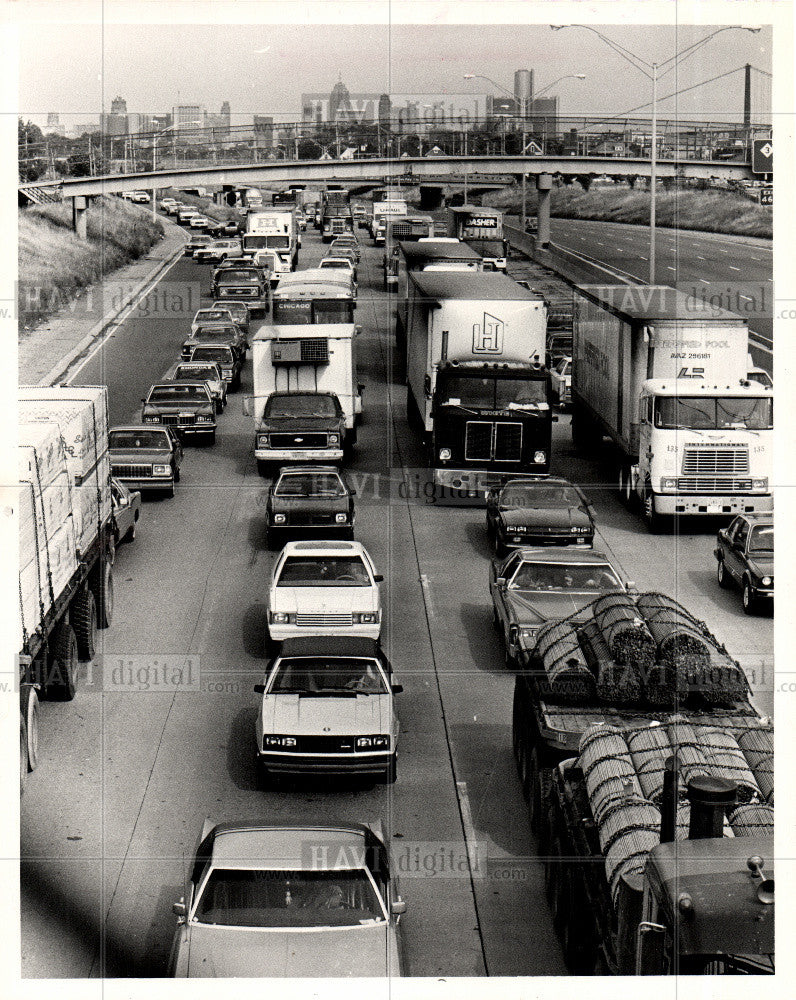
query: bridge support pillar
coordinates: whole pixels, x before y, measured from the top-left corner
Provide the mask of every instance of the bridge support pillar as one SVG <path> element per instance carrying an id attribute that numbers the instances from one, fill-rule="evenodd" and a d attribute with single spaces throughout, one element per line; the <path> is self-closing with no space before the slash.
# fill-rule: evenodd
<path id="1" fill-rule="evenodd" d="M 553 179 L 550 173 L 540 173 L 537 177 L 536 183 L 538 196 L 536 246 L 546 248 L 550 241 L 550 207 L 552 183 Z"/>
<path id="2" fill-rule="evenodd" d="M 434 210 L 438 208 L 442 205 L 444 192 L 442 187 L 434 186 L 420 185 L 420 209 L 426 211 Z"/>
<path id="3" fill-rule="evenodd" d="M 78 238 L 85 240 L 87 237 L 87 219 L 86 217 L 88 202 L 87 196 L 76 196 L 72 198 L 72 226 Z"/>

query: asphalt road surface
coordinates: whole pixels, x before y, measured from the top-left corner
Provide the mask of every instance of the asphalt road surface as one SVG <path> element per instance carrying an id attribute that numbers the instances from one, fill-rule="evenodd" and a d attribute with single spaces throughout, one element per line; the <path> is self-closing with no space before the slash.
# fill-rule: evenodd
<path id="1" fill-rule="evenodd" d="M 254 781 L 254 683 L 261 681 L 265 662 L 265 600 L 274 554 L 266 548 L 264 522 L 265 483 L 255 471 L 252 419 L 242 416 L 241 398 L 252 389 L 248 362 L 241 392 L 230 396 L 214 447 L 189 447 L 174 500 L 146 500 L 135 543 L 119 547 L 115 566 L 116 604 L 113 626 L 101 634 L 100 661 L 83 670 L 82 684 L 72 704 L 42 703 L 42 762 L 30 779 L 22 803 L 22 970 L 25 977 L 163 976 L 175 922 L 170 905 L 183 894 L 184 878 L 202 821 L 260 817 L 276 820 L 382 820 L 398 852 L 402 892 L 408 907 L 402 923 L 410 974 L 417 976 L 561 975 L 565 969 L 544 897 L 542 874 L 512 758 L 510 725 L 513 681 L 491 622 L 483 509 L 439 506 L 428 499 L 419 443 L 406 425 L 404 385 L 394 377 L 393 304 L 381 291 L 380 255 L 364 232 L 358 309 L 364 422 L 349 475 L 358 492 L 356 532 L 385 576 L 383 642 L 402 684 L 398 779 L 394 787 L 310 781 L 262 793 Z M 602 546 L 641 590 L 664 590 L 704 619 L 748 669 L 761 711 L 772 711 L 773 621 L 743 616 L 739 596 L 716 585 L 712 530 L 698 525 L 690 534 L 650 536 L 637 516 L 621 507 L 598 461 L 573 454 L 566 415 L 555 425 L 555 471 L 579 483 L 593 495 Z M 75 384 L 108 383 L 113 423 L 136 418 L 144 391 L 174 362 L 192 314 L 149 303 L 148 316 L 132 315 L 74 377 Z M 185 259 L 163 277 L 160 290 L 173 296 L 208 287 L 210 270 Z M 176 664 L 192 666 L 172 691 L 155 690 L 158 671 Z M 324 251 L 314 231 L 305 234 L 300 266 L 317 263 Z"/>

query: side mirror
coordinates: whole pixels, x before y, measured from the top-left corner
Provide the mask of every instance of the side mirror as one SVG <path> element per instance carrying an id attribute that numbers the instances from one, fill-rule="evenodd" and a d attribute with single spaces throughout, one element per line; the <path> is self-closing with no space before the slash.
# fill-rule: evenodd
<path id="1" fill-rule="evenodd" d="M 559 416 L 556 414 L 552 414 L 551 419 L 552 422 L 559 422 Z"/>
<path id="2" fill-rule="evenodd" d="M 504 589 L 507 584 L 506 577 L 498 577 L 496 580 L 496 586 L 500 589 Z"/>
<path id="3" fill-rule="evenodd" d="M 265 683 L 259 683 L 254 685 L 254 692 L 260 694 L 264 694 L 265 690 Z"/>
<path id="4" fill-rule="evenodd" d="M 402 684 L 394 684 L 391 688 L 393 694 L 398 694 L 403 692 L 403 688 Z"/>
<path id="5" fill-rule="evenodd" d="M 244 396 L 242 403 L 242 411 L 244 416 L 253 416 L 253 402 L 254 398 L 251 396 Z"/>
<path id="6" fill-rule="evenodd" d="M 183 897 L 179 901 L 172 904 L 172 909 L 173 913 L 177 916 L 182 917 L 186 916 L 187 912 L 187 908 Z"/>
<path id="7" fill-rule="evenodd" d="M 363 383 L 358 383 L 358 394 L 360 394 L 361 395 L 365 388 L 365 384 Z"/>
<path id="8" fill-rule="evenodd" d="M 636 582 L 629 579 L 626 583 L 626 590 L 630 593 L 637 593 L 637 589 Z"/>
<path id="9" fill-rule="evenodd" d="M 356 489 L 352 488 L 349 491 L 349 495 L 352 496 L 352 497 L 357 495 L 357 493 Z"/>
<path id="10" fill-rule="evenodd" d="M 400 897 L 392 901 L 391 908 L 391 913 L 398 916 L 404 914 L 406 911 L 406 902 Z"/>
<path id="11" fill-rule="evenodd" d="M 383 582 L 384 578 L 382 574 L 375 574 L 374 576 L 374 580 L 377 584 Z"/>
<path id="12" fill-rule="evenodd" d="M 362 326 L 358 324 L 354 326 L 354 332 L 356 336 L 360 335 L 362 331 Z"/>

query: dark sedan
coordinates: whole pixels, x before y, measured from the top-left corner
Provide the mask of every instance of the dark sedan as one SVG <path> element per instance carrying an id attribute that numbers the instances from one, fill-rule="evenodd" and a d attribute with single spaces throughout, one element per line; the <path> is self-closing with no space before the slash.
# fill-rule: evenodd
<path id="1" fill-rule="evenodd" d="M 576 615 L 604 592 L 633 590 L 633 583 L 623 581 L 605 554 L 594 550 L 522 548 L 514 551 L 503 560 L 495 559 L 490 565 L 489 587 L 493 605 L 493 622 L 504 638 L 507 664 L 514 665 L 520 648 L 532 648 L 537 632 L 545 623 Z"/>
<path id="2" fill-rule="evenodd" d="M 175 432 L 169 427 L 151 427 L 136 425 L 112 427 L 109 433 L 109 450 L 112 475 L 130 489 L 140 491 L 151 490 L 166 491 L 170 497 L 174 495 L 174 484 L 179 481 L 183 450 Z"/>
<path id="3" fill-rule="evenodd" d="M 213 443 L 216 435 L 216 407 L 208 386 L 204 380 L 194 382 L 170 382 L 153 385 L 143 400 L 142 415 L 142 423 L 146 425 L 161 425 L 171 427 L 181 436 L 202 436 L 204 440 Z"/>
<path id="4" fill-rule="evenodd" d="M 201 343 L 226 343 L 237 353 L 243 361 L 246 355 L 246 336 L 238 326 L 232 323 L 215 322 L 202 325 L 192 330 L 191 334 L 183 343 L 181 349 L 181 355 L 184 360 L 190 359 L 192 350 Z"/>
<path id="5" fill-rule="evenodd" d="M 321 532 L 323 538 L 338 534 L 347 539 L 353 539 L 355 491 L 349 487 L 343 476 L 334 466 L 314 465 L 302 465 L 281 468 L 268 492 L 266 515 L 269 548 L 279 548 L 286 537 Z"/>
<path id="6" fill-rule="evenodd" d="M 714 555 L 717 559 L 717 578 L 720 586 L 727 588 L 737 583 L 741 588 L 743 609 L 746 614 L 753 614 L 763 609 L 773 610 L 774 588 L 774 530 L 772 514 L 751 514 L 737 515 L 727 528 L 719 531 Z"/>
<path id="7" fill-rule="evenodd" d="M 591 506 L 581 490 L 563 478 L 547 477 L 527 477 L 509 480 L 499 487 L 488 492 L 486 500 L 486 530 L 494 545 L 498 556 L 505 555 L 509 549 L 521 546 L 564 545 L 592 546 L 595 528 Z"/>
<path id="8" fill-rule="evenodd" d="M 241 328 L 248 338 L 250 331 L 250 315 L 248 307 L 245 303 L 231 300 L 226 302 L 218 301 L 213 301 L 211 309 L 224 309 L 230 313 L 235 324 Z"/>

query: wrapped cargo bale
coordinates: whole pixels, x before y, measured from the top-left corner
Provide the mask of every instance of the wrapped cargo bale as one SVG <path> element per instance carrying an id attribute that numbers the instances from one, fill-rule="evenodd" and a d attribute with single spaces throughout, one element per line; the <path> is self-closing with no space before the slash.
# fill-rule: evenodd
<path id="1" fill-rule="evenodd" d="M 736 783 L 738 801 L 742 803 L 760 799 L 762 795 L 751 769 L 733 734 L 714 727 L 701 727 L 695 732 L 702 745 L 704 756 L 710 772 L 714 777 L 726 779 Z"/>
<path id="2" fill-rule="evenodd" d="M 582 704 L 594 701 L 596 694 L 596 684 L 594 676 L 589 669 L 578 641 L 576 628 L 569 622 L 550 622 L 540 630 L 536 638 L 535 650 L 543 665 L 550 694 L 554 699 L 563 703 Z"/>
<path id="3" fill-rule="evenodd" d="M 655 664 L 651 667 L 644 680 L 644 699 L 653 706 L 673 708 L 678 695 L 677 671 L 676 666 L 667 662 Z"/>
<path id="4" fill-rule="evenodd" d="M 768 805 L 759 803 L 747 803 L 736 806 L 729 816 L 729 821 L 736 837 L 752 837 L 771 836 L 774 832 L 774 808 Z"/>
<path id="5" fill-rule="evenodd" d="M 748 729 L 738 737 L 737 741 L 751 769 L 765 802 L 771 806 L 774 802 L 774 765 L 773 732 L 769 729 Z"/>
<path id="6" fill-rule="evenodd" d="M 737 662 L 733 660 L 723 647 L 713 644 L 710 640 L 706 640 L 710 661 L 709 667 L 698 676 L 694 688 L 711 705 L 728 705 L 746 698 L 749 692 L 749 686 L 745 673 Z"/>
<path id="7" fill-rule="evenodd" d="M 598 828 L 598 834 L 605 861 L 605 870 L 611 893 L 612 900 L 615 904 L 622 876 L 643 873 L 650 850 L 660 842 L 661 815 L 657 807 L 642 798 L 629 800 L 611 811 Z"/>
<path id="8" fill-rule="evenodd" d="M 592 604 L 592 615 L 610 651 L 612 659 L 618 664 L 635 667 L 643 678 L 655 660 L 656 644 L 633 600 L 626 593 L 607 593 Z"/>
<path id="9" fill-rule="evenodd" d="M 592 813 L 597 823 L 618 803 L 629 798 L 643 797 L 627 745 L 619 729 L 609 725 L 596 725 L 587 730 L 581 738 L 579 746 L 579 764 L 583 772 Z"/>
<path id="10" fill-rule="evenodd" d="M 686 694 L 689 684 L 696 683 L 701 673 L 710 667 L 710 658 L 703 631 L 696 620 L 676 601 L 660 593 L 646 593 L 639 596 L 636 602 L 657 645 L 656 663 L 669 665 L 675 669 L 680 690 Z"/>
<path id="11" fill-rule="evenodd" d="M 638 671 L 629 665 L 621 665 L 614 662 L 609 649 L 596 624 L 591 620 L 579 629 L 581 645 L 588 664 L 597 679 L 597 695 L 600 700 L 608 704 L 617 705 L 633 703 L 640 700 L 642 692 L 642 684 Z"/>
<path id="12" fill-rule="evenodd" d="M 628 733 L 626 739 L 642 791 L 645 797 L 657 804 L 663 792 L 663 781 L 667 761 L 674 753 L 665 727 L 658 724 L 653 725 Z"/>
<path id="13" fill-rule="evenodd" d="M 685 785 L 695 777 L 712 775 L 708 766 L 702 745 L 693 727 L 684 717 L 676 715 L 669 718 L 665 723 L 669 739 L 673 749 L 677 752 L 680 776 Z"/>
<path id="14" fill-rule="evenodd" d="M 59 387 L 20 387 L 18 391 L 19 423 L 26 424 L 57 423 L 63 439 L 71 485 L 76 538 L 79 553 L 87 552 L 96 539 L 100 525 L 108 521 L 111 515 L 110 474 L 110 460 L 108 450 L 108 421 L 107 388 L 103 386 Z"/>

